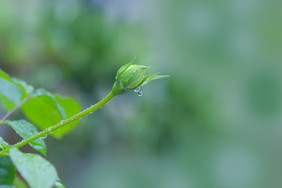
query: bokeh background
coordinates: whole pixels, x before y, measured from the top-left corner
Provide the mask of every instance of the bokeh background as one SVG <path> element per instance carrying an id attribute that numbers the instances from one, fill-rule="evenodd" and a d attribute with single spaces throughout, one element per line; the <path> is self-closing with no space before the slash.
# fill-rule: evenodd
<path id="1" fill-rule="evenodd" d="M 117 68 L 137 56 L 136 63 L 152 66 L 152 71 L 172 75 L 169 79 L 157 80 L 146 86 L 142 98 L 132 92 L 116 97 L 107 105 L 94 114 L 83 119 L 78 127 L 60 140 L 47 137 L 48 159 L 53 163 L 66 187 L 101 188 L 266 188 L 277 188 L 282 186 L 282 73 L 282 1 L 274 0 L 141 0 L 39 0 L 11 1 L 0 0 L 0 67 L 11 75 L 25 80 L 36 87 L 43 87 L 51 91 L 76 98 L 84 108 L 100 100 L 111 90 Z M 0 135 L 11 143 L 18 141 L 15 133 L 6 126 L 1 126 Z M 23 115 L 19 112 L 10 118 L 20 118 Z M 6 114 L 2 109 L 0 116 Z"/>

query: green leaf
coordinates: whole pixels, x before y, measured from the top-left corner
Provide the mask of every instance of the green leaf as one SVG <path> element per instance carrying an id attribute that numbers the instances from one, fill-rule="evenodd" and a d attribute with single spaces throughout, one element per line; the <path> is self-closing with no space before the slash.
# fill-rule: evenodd
<path id="1" fill-rule="evenodd" d="M 78 102 L 71 98 L 63 98 L 58 95 L 54 95 L 47 91 L 42 89 L 38 89 L 40 90 L 36 90 L 34 94 L 35 96 L 29 99 L 22 107 L 24 114 L 36 125 L 40 128 L 45 129 L 58 123 L 63 120 L 68 118 L 81 111 Z M 51 134 L 51 135 L 57 138 L 61 138 L 65 134 L 71 131 L 76 126 L 77 122 L 70 124 Z"/>
<path id="2" fill-rule="evenodd" d="M 51 163 L 50 163 L 46 160 L 40 156 L 36 154 L 25 154 L 18 150 L 18 149 L 14 147 L 10 149 L 10 156 L 15 166 L 22 176 L 28 183 L 31 188 L 51 188 L 54 184 L 56 180 L 57 176 L 57 174 L 56 170 Z"/>
<path id="3" fill-rule="evenodd" d="M 36 89 L 33 94 L 34 97 L 45 95 L 50 96 L 52 97 L 52 93 L 51 93 L 48 91 L 42 88 L 38 88 L 40 89 Z"/>
<path id="4" fill-rule="evenodd" d="M 64 119 L 71 117 L 76 114 L 80 112 L 81 110 L 80 106 L 78 102 L 72 98 L 68 97 L 67 98 L 63 98 L 58 95 L 56 95 L 55 98 L 56 100 L 64 110 L 66 114 L 66 118 Z M 80 121 L 76 121 L 63 127 L 59 130 L 58 131 L 54 131 L 53 135 L 56 137 L 61 137 L 61 136 L 66 134 L 73 130 L 78 123 Z"/>
<path id="5" fill-rule="evenodd" d="M 16 78 L 11 78 L 12 81 L 20 87 L 27 93 L 25 94 L 32 94 L 34 90 L 34 87 L 30 85 L 29 85 L 24 81 L 20 79 Z"/>
<path id="6" fill-rule="evenodd" d="M 35 90 L 34 95 L 35 97 L 44 95 L 48 96 L 55 102 L 56 106 L 58 109 L 62 118 L 64 119 L 68 118 L 67 117 L 65 110 L 57 100 L 56 101 L 55 95 L 49 92 L 42 88 Z"/>
<path id="7" fill-rule="evenodd" d="M 28 187 L 24 181 L 16 174 L 16 176 L 14 180 L 14 184 L 16 188 L 28 188 Z"/>
<path id="8" fill-rule="evenodd" d="M 15 186 L 13 185 L 0 185 L 0 188 L 15 188 Z M 17 186 L 16 188 L 18 188 Z"/>
<path id="9" fill-rule="evenodd" d="M 7 109 L 7 110 L 12 108 L 16 105 L 21 102 L 21 101 L 26 95 L 25 91 L 24 91 L 14 83 L 13 82 L 7 74 L 0 70 L 0 100 L 2 103 L 5 109 Z"/>
<path id="10" fill-rule="evenodd" d="M 50 96 L 46 95 L 40 95 L 42 96 L 32 97 L 22 106 L 22 110 L 28 119 L 30 119 L 33 123 L 34 124 L 43 130 L 53 125 L 54 125 L 62 120 L 62 118 L 56 104 Z"/>
<path id="11" fill-rule="evenodd" d="M 29 138 L 34 135 L 38 133 L 39 132 L 35 126 L 25 120 L 19 120 L 17 121 L 5 121 L 6 125 L 7 124 L 16 131 L 16 133 L 20 135 L 21 137 L 25 139 Z M 29 143 L 29 145 L 42 154 L 46 155 L 46 146 L 44 141 L 43 140 L 39 138 Z"/>
<path id="12" fill-rule="evenodd" d="M 6 185 L 6 187 L 14 185 L 13 184 L 13 183 L 15 175 L 15 168 L 10 158 L 11 157 L 5 156 L 4 157 L 0 157 L 0 187 Z"/>

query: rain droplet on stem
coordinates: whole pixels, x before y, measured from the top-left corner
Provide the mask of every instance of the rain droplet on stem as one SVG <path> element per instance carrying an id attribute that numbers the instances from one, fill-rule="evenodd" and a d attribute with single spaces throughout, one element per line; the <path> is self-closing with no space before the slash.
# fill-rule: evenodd
<path id="1" fill-rule="evenodd" d="M 45 135 L 40 138 L 42 139 L 46 139 L 47 137 L 47 135 Z"/>

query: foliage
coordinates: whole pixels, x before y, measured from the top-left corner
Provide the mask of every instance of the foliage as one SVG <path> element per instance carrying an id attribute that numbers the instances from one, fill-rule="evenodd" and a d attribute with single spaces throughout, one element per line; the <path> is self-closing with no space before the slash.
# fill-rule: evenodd
<path id="1" fill-rule="evenodd" d="M 15 174 L 15 168 L 9 156 L 4 156 L 0 158 L 0 185 L 4 185 L 11 186 L 13 185 L 13 182 Z"/>
<path id="2" fill-rule="evenodd" d="M 50 188 L 55 182 L 57 177 L 57 173 L 54 167 L 50 163 L 40 156 L 36 154 L 25 154 L 20 151 L 14 147 L 12 148 L 11 148 L 9 153 L 14 165 L 26 181 L 27 181 L 31 188 Z"/>
<path id="3" fill-rule="evenodd" d="M 147 83 L 154 79 L 146 79 L 153 76 L 147 76 L 143 78 L 144 74 L 144 66 L 140 65 L 131 65 L 132 62 L 124 66 L 128 66 L 126 70 L 122 66 L 119 70 L 116 77 L 116 81 L 112 90 L 106 97 L 96 104 L 80 112 L 80 107 L 76 100 L 69 98 L 63 98 L 57 94 L 53 94 L 43 89 L 35 89 L 21 80 L 10 77 L 2 71 L 1 72 L 3 85 L 0 85 L 0 95 L 2 95 L 2 104 L 12 104 L 6 108 L 14 107 L 1 119 L 0 125 L 5 124 L 9 125 L 16 133 L 24 139 L 14 145 L 10 145 L 0 137 L 0 161 L 3 173 L 0 173 L 1 185 L 24 184 L 15 174 L 14 166 L 31 188 L 49 188 L 54 185 L 57 187 L 64 187 L 58 177 L 55 167 L 49 162 L 38 154 L 26 154 L 17 149 L 27 144 L 40 153 L 46 156 L 46 146 L 44 139 L 49 135 L 59 138 L 72 130 L 81 118 L 92 113 L 110 101 L 114 96 L 119 95 L 129 90 L 134 90 L 145 82 Z M 16 109 L 21 108 L 25 115 L 38 127 L 43 130 L 40 133 L 32 123 L 25 120 L 13 120 L 15 121 L 6 120 Z M 115 86 L 121 81 L 122 80 L 121 88 L 123 92 L 116 92 Z M 18 90 L 18 94 L 12 97 L 8 94 Z M 126 71 L 132 67 L 134 71 Z M 155 78 L 155 79 L 164 77 L 163 75 Z M 131 84 L 131 88 L 127 87 Z"/>
<path id="4" fill-rule="evenodd" d="M 12 121 L 8 121 L 9 120 L 5 121 L 5 123 L 15 130 L 23 139 L 26 139 L 37 134 L 38 132 L 37 128 L 35 126 L 28 122 L 24 120 Z M 40 139 L 37 139 L 31 142 L 28 144 L 40 153 L 44 155 L 46 155 L 46 146 L 44 140 Z"/>
<path id="5" fill-rule="evenodd" d="M 20 79 L 12 78 L 1 70 L 0 71 L 0 90 L 1 102 L 4 108 L 13 112 L 17 109 L 21 108 L 26 117 L 32 121 L 34 125 L 26 120 L 16 120 L 12 121 L 6 120 L 11 113 L 6 116 L 0 121 L 0 125 L 5 124 L 9 125 L 20 136 L 24 139 L 28 139 L 39 134 L 39 132 L 35 126 L 43 130 L 64 120 L 80 112 L 80 107 L 78 103 L 75 99 L 62 97 L 59 95 L 51 93 L 43 89 L 35 89 Z M 0 137 L 0 147 L 2 151 L 0 153 L 0 185 L 12 185 L 20 182 L 20 178 L 15 176 L 15 166 L 31 188 L 45 187 L 47 188 L 53 186 L 55 182 L 59 185 L 56 169 L 46 160 L 37 154 L 24 154 L 15 147 L 12 147 Z M 40 153 L 46 156 L 46 145 L 44 141 L 44 137 L 41 137 L 27 142 L 30 146 Z M 53 133 L 49 133 L 56 138 L 60 138 L 72 130 L 77 125 L 78 121 L 75 121 L 68 126 L 62 128 Z"/>

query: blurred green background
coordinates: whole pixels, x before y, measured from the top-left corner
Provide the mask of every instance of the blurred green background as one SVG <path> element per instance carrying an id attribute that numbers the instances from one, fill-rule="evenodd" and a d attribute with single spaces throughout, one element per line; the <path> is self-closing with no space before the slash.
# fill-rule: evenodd
<path id="1" fill-rule="evenodd" d="M 272 0 L 178 0 L 174 1 L 148 0 L 139 1 L 133 0 L 42 0 L 10 1 L 0 0 L 0 67 L 11 75 L 25 80 L 36 87 L 44 87 L 51 91 L 76 98 L 84 108 L 100 100 L 110 91 L 118 68 L 136 56 L 136 63 L 151 66 L 152 70 L 171 75 L 169 79 L 158 80 L 145 87 L 143 96 L 139 97 L 133 92 L 114 98 L 109 104 L 92 115 L 84 118 L 75 130 L 60 140 L 49 137 L 47 141 L 48 149 L 48 159 L 55 165 L 60 176 L 66 187 L 102 188 L 282 188 L 282 102 L 281 98 L 282 94 L 282 1 Z M 20 139 L 6 126 L 1 126 L 0 135 L 12 144 Z M 18 113 L 11 118 L 21 117 L 22 113 Z M 6 113 L 0 110 L 0 116 Z M 27 147 L 26 151 L 33 151 Z"/>

